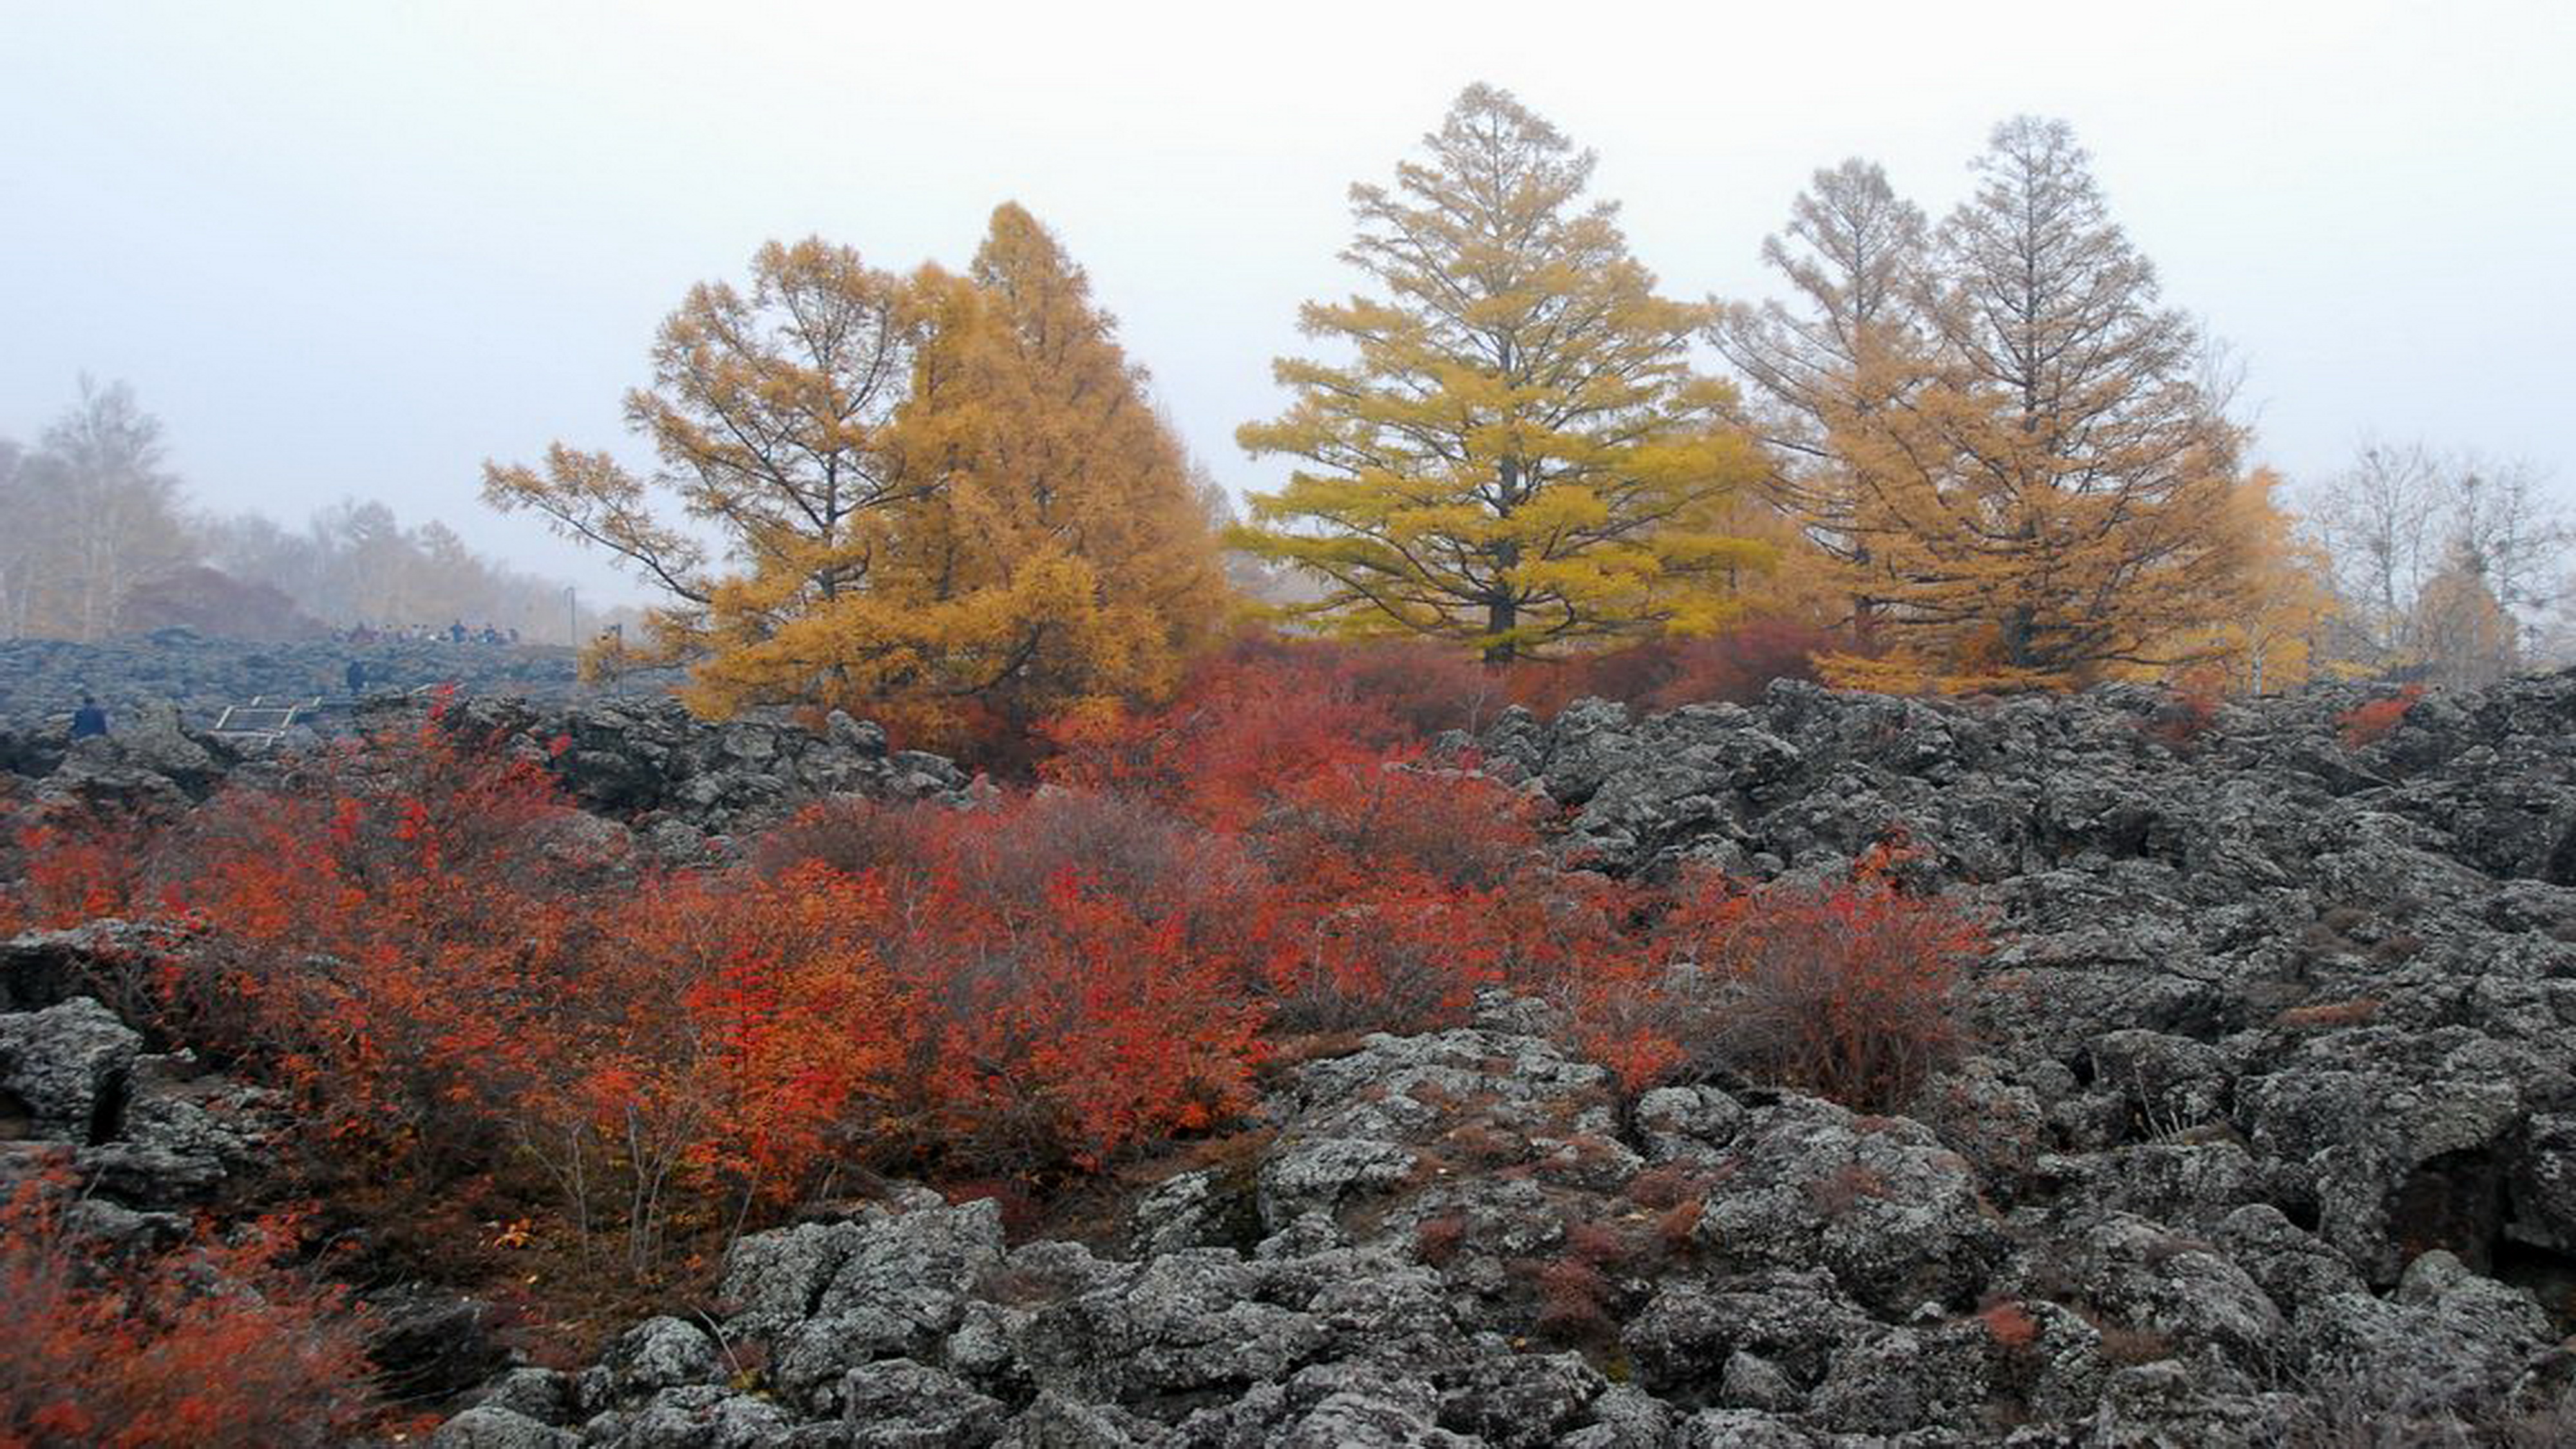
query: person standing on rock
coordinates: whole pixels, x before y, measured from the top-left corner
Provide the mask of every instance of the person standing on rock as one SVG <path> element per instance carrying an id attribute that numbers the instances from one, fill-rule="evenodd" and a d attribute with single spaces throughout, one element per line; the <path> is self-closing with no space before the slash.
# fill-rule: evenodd
<path id="1" fill-rule="evenodd" d="M 91 696 L 83 694 L 79 707 L 73 713 L 69 733 L 70 738 L 104 737 L 109 731 L 106 713 Z"/>

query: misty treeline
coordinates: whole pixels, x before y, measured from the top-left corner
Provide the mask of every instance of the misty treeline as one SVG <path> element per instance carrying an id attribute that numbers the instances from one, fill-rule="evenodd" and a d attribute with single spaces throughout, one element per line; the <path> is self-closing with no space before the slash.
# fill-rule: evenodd
<path id="1" fill-rule="evenodd" d="M 245 639 L 290 639 L 363 624 L 378 628 L 469 626 L 519 631 L 528 642 L 565 643 L 571 627 L 564 584 L 507 568 L 476 553 L 440 521 L 406 524 L 383 502 L 344 500 L 295 527 L 256 513 L 220 515 L 193 507 L 181 479 L 168 468 L 162 428 L 125 383 L 81 378 L 76 397 L 30 446 L 0 439 L 0 637 L 91 640 L 173 626 Z"/>
<path id="2" fill-rule="evenodd" d="M 1289 478 L 1230 523 L 1198 506 L 1183 449 L 1063 245 L 1022 207 L 1005 203 L 968 269 L 890 273 L 819 237 L 762 249 L 745 284 L 703 283 L 665 321 L 626 413 L 655 463 L 559 443 L 536 465 L 487 465 L 486 499 L 623 558 L 663 597 L 628 649 L 693 668 L 692 701 L 717 714 L 754 703 L 831 703 L 917 727 L 951 747 L 1051 719 L 1095 717 L 1168 699 L 1194 653 L 1249 612 L 1293 634 L 1440 644 L 1506 678 L 1598 675 L 1638 652 L 1699 650 L 1703 665 L 1802 638 L 1798 668 L 1833 683 L 1896 690 L 2019 690 L 2145 678 L 2210 696 L 2355 675 L 2467 684 L 2567 654 L 2568 525 L 2534 468 L 2413 443 L 2366 443 L 2335 476 L 2293 481 L 2255 464 L 2238 365 L 2197 320 L 2163 302 L 2156 271 L 2117 223 L 2068 124 L 2021 116 L 1994 128 L 1968 198 L 1935 219 L 1860 158 L 1817 170 L 1761 253 L 1783 285 L 1767 303 L 1675 300 L 1629 250 L 1613 203 L 1587 196 L 1596 159 L 1503 91 L 1471 85 L 1389 185 L 1354 185 L 1349 263 L 1366 289 L 1300 309 L 1300 331 L 1330 350 L 1274 363 L 1287 408 L 1237 432 L 1248 454 L 1287 459 Z"/>

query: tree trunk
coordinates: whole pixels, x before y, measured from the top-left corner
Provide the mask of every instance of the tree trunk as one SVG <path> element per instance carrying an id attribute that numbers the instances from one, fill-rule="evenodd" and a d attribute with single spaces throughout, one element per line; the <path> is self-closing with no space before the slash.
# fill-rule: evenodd
<path id="1" fill-rule="evenodd" d="M 1517 603 L 1507 595 L 1487 599 L 1488 634 L 1504 635 L 1517 626 Z M 1486 646 L 1482 658 L 1487 665 L 1509 664 L 1516 656 L 1516 646 L 1509 639 L 1501 639 Z"/>

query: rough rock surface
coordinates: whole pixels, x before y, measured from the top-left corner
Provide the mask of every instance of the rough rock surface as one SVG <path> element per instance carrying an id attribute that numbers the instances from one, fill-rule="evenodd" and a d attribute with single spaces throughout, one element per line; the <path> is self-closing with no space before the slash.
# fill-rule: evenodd
<path id="1" fill-rule="evenodd" d="M 2422 1251 L 2384 1294 L 2341 1251 L 2264 1201 L 2200 1219 L 2207 1232 L 2061 1198 L 2015 1206 L 1922 1120 L 1866 1117 L 1798 1094 L 1668 1089 L 1624 1114 L 1603 1074 L 1526 1031 L 1519 1003 L 1496 1003 L 1473 1029 L 1365 1040 L 1353 1054 L 1303 1066 L 1272 1103 L 1278 1118 L 1254 1168 L 1175 1177 L 1137 1200 L 1125 1258 L 1064 1241 L 1009 1245 L 990 1200 L 953 1205 L 917 1189 L 838 1218 L 745 1237 L 728 1258 L 722 1320 L 646 1322 L 565 1387 L 532 1393 L 524 1370 L 442 1430 L 442 1444 L 1043 1445 L 1467 1445 L 2268 1444 L 2347 1423 L 2544 1422 L 2565 1391 L 2563 1331 L 2527 1288 L 2471 1270 L 2450 1250 Z"/>
<path id="2" fill-rule="evenodd" d="M 2576 900 L 2576 674 L 2420 702 L 2385 739 L 2348 744 L 2338 722 L 2372 692 L 2344 686 L 2226 707 L 2196 734 L 2155 690 L 2112 686 L 2075 699 L 1935 704 L 1777 685 L 1757 707 L 1701 706 L 1646 720 L 1591 702 L 1548 721 L 1507 713 L 1479 743 L 1484 761 L 1565 807 L 1567 851 L 1643 877 L 1702 863 L 1757 877 L 1830 878 L 1901 830 L 1911 883 L 1987 913 L 2002 944 L 1965 995 L 1974 1054 L 1883 1117 L 1746 1081 L 1662 1089 L 1631 1102 L 1553 1042 L 1534 1003 L 1492 1000 L 1469 1028 L 1366 1041 L 1287 1075 L 1236 1155 L 1140 1191 L 1115 1242 L 1008 1242 L 997 1208 L 914 1190 L 737 1243 L 712 1312 L 647 1320 L 578 1374 L 511 1369 L 438 1432 L 442 1445 L 2061 1445 L 2576 1442 Z M 150 1232 L 256 1157 L 258 1101 L 161 1056 L 66 988 L 70 954 L 116 950 L 123 927 L 97 926 L 0 947 L 0 1138 L 0 1165 L 24 1161 L 36 1136 L 75 1156 L 104 1217 Z M 642 833 L 737 831 L 820 793 L 955 797 L 965 784 L 945 762 L 892 754 L 868 725 L 697 724 L 665 704 L 478 702 L 454 718 L 546 757 L 584 803 Z M 192 794 L 240 763 L 175 727 L 138 762 L 117 741 L 38 771 Z"/>
<path id="3" fill-rule="evenodd" d="M 397 692 L 450 683 L 464 693 L 569 699 L 597 693 L 578 680 L 570 648 L 384 639 L 363 645 L 335 640 L 247 641 L 202 635 L 183 627 L 97 642 L 21 639 L 0 641 L 0 728 L 60 739 L 82 694 L 94 696 L 120 725 L 146 707 L 177 708 L 194 726 L 208 726 L 225 705 L 246 704 L 255 696 L 325 700 L 327 721 L 345 704 L 346 668 L 353 661 L 364 665 L 371 690 Z"/>
<path id="4" fill-rule="evenodd" d="M 545 765 L 582 809 L 637 831 L 656 851 L 683 858 L 701 851 L 708 835 L 730 835 L 776 821 L 805 803 L 837 794 L 896 800 L 964 800 L 970 781 L 951 760 L 919 751 L 892 751 L 881 727 L 834 711 L 815 729 L 782 711 L 755 710 L 722 722 L 699 720 L 666 694 L 555 700 L 459 695 L 438 715 L 444 727 L 468 738 L 487 739 Z M 69 742 L 58 724 L 0 734 L 0 785 L 14 774 L 23 793 L 41 807 L 88 805 L 168 814 L 203 800 L 231 778 L 259 779 L 283 755 L 319 747 L 326 734 L 399 734 L 418 729 L 431 705 L 426 697 L 383 694 L 337 705 L 314 721 L 321 732 L 300 728 L 275 743 L 222 739 L 165 704 L 147 704 L 119 717 L 109 736 Z"/>
<path id="5" fill-rule="evenodd" d="M 600 699 L 552 705 L 505 698 L 464 700 L 443 716 L 449 727 L 470 736 L 496 737 L 544 762 L 583 809 L 648 830 L 659 822 L 677 822 L 696 830 L 729 833 L 776 821 L 798 806 L 830 795 L 860 795 L 883 799 L 963 799 L 969 779 L 945 757 L 916 751 L 890 751 L 883 728 L 833 711 L 818 730 L 796 722 L 784 711 L 754 710 L 721 722 L 702 721 L 668 696 L 645 699 Z M 398 725 L 416 705 L 390 700 L 359 711 L 362 726 Z"/>
<path id="6" fill-rule="evenodd" d="M 82 1224 L 117 1241 L 170 1242 L 185 1234 L 189 1213 L 219 1202 L 230 1182 L 257 1174 L 275 1155 L 274 1142 L 287 1123 L 276 1095 L 205 1071 L 189 1052 L 147 1053 L 144 1039 L 91 997 L 70 994 L 74 975 L 65 960 L 113 960 L 146 930 L 119 923 L 103 923 L 73 931 L 30 934 L 0 945 L 0 1193 L 30 1173 L 67 1170 L 82 1190 Z"/>
<path id="7" fill-rule="evenodd" d="M 255 1206 L 292 1123 L 282 1096 L 211 1071 L 185 1048 L 161 1054 L 92 996 L 80 995 L 165 952 L 186 949 L 186 937 L 164 928 L 103 920 L 72 930 L 27 933 L 0 944 L 0 1199 L 31 1177 L 63 1178 L 75 1192 L 68 1225 L 111 1252 L 165 1249 L 181 1245 L 204 1218 L 220 1219 Z M 362 1296 L 373 1320 L 368 1349 L 382 1387 L 410 1401 L 433 1402 L 482 1385 L 508 1364 L 489 1303 L 429 1284 L 371 1282 Z"/>
<path id="8" fill-rule="evenodd" d="M 1758 1085 L 1671 1087 L 1624 1104 L 1599 1071 L 1553 1046 L 1531 1004 L 1493 1001 L 1473 1028 L 1365 1043 L 1298 1069 L 1272 1096 L 1256 1151 L 1141 1191 L 1118 1249 L 1004 1240 L 993 1208 L 912 1194 L 845 1218 L 746 1238 L 733 1253 L 718 1338 L 767 1371 L 720 1384 L 625 1384 L 618 1356 L 498 1431 L 499 1398 L 445 1429 L 446 1443 L 777 1444 L 1850 1446 L 2548 1442 L 2576 1421 L 2576 875 L 2576 675 L 2420 703 L 2386 739 L 2347 746 L 2338 719 L 2372 693 L 2343 687 L 2229 707 L 2195 736 L 2156 691 L 2113 686 L 2076 699 L 1939 704 L 1776 686 L 1757 708 L 1702 706 L 1647 720 L 1589 701 L 1548 722 L 1508 713 L 1480 742 L 1485 760 L 1566 807 L 1569 851 L 1648 877 L 1700 862 L 1748 875 L 1829 878 L 1900 829 L 1919 850 L 1903 870 L 1991 916 L 2002 945 L 1968 995 L 1975 1051 L 1899 1115 L 1874 1117 Z"/>

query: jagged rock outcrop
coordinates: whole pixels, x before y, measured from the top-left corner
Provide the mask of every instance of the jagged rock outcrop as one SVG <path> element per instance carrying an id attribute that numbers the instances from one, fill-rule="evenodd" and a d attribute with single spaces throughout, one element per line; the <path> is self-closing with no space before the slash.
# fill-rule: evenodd
<path id="1" fill-rule="evenodd" d="M 71 712 L 84 694 L 95 697 L 119 725 L 148 709 L 178 710 L 194 727 L 209 726 L 222 708 L 254 698 L 322 698 L 331 708 L 326 724 L 346 705 L 347 665 L 363 664 L 370 690 L 399 692 L 432 685 L 454 685 L 461 694 L 571 699 L 596 693 L 578 679 L 571 648 L 382 638 L 362 644 L 335 638 L 250 641 L 202 635 L 186 628 L 169 628 L 98 642 L 28 639 L 0 640 L 0 729 L 59 742 Z M 637 680 L 632 687 L 650 693 L 656 684 Z"/>
<path id="2" fill-rule="evenodd" d="M 2076 699 L 1945 705 L 1776 685 L 1757 708 L 1698 707 L 1643 721 L 1608 706 L 1581 706 L 1549 724 L 1509 715 L 1485 742 L 1489 754 L 1574 806 L 1574 845 L 1632 873 L 1702 861 L 1756 874 L 1829 874 L 1897 829 L 1922 853 L 1907 870 L 1990 909 L 2004 940 L 1975 1006 L 1995 1085 L 2026 1094 L 2057 1151 L 2036 1166 L 2055 1191 L 2187 1215 L 2269 1200 L 2315 1228 L 2382 1289 L 2425 1247 L 2447 1246 L 2483 1269 L 2499 1251 L 2568 1255 L 2566 1117 L 2576 1089 L 2576 742 L 2576 674 L 2419 701 L 2384 739 L 2348 747 L 2339 722 L 2372 692 L 2329 688 L 2224 708 L 2204 733 L 2177 733 L 2157 691 L 2113 686 Z"/>
<path id="3" fill-rule="evenodd" d="M 1367 1041 L 1286 1077 L 1242 1153 L 1142 1191 L 1116 1244 L 1007 1243 L 994 1208 L 917 1193 L 739 1243 L 726 1274 L 727 1317 L 650 1323 L 583 1374 L 509 1379 L 440 1433 L 443 1444 L 1861 1445 L 2382 1443 L 2453 1432 L 2538 1443 L 2576 1423 L 2576 924 L 2576 675 L 2421 702 L 2383 740 L 2346 744 L 2340 720 L 2375 694 L 2354 686 L 2225 707 L 2199 732 L 2155 690 L 2113 686 L 2076 699 L 1936 704 L 1777 685 L 1757 707 L 1702 706 L 1647 720 L 1592 702 L 1550 721 L 1509 713 L 1478 743 L 1483 759 L 1567 808 L 1567 851 L 1633 875 L 1704 863 L 1755 876 L 1830 877 L 1900 830 L 1917 850 L 1899 870 L 1990 915 L 2001 943 L 1968 994 L 1973 1053 L 1888 1117 L 1745 1084 L 1659 1089 L 1632 1103 L 1552 1042 L 1534 1003 L 1492 1001 L 1474 1028 Z"/>
<path id="4" fill-rule="evenodd" d="M 84 973 L 72 964 L 137 958 L 150 929 L 102 922 L 76 931 L 33 933 L 0 945 L 0 1196 L 28 1175 L 63 1171 L 80 1189 L 77 1224 L 113 1242 L 167 1245 L 185 1237 L 192 1213 L 219 1203 L 229 1185 L 257 1175 L 273 1157 L 288 1120 L 276 1094 L 206 1071 L 190 1052 L 147 1052 L 145 1039 L 98 1001 L 76 991 Z"/>
<path id="5" fill-rule="evenodd" d="M 547 704 L 512 698 L 462 700 L 442 715 L 443 726 L 466 736 L 494 739 L 544 762 L 584 810 L 639 826 L 674 820 L 696 830 L 730 833 L 774 822 L 804 804 L 836 794 L 882 799 L 963 799 L 969 779 L 951 760 L 920 751 L 890 751 L 884 729 L 834 710 L 817 730 L 781 710 L 752 710 L 723 721 L 701 721 L 671 697 Z M 418 708 L 416 704 L 389 700 L 360 712 L 360 724 L 370 728 L 398 726 Z"/>
<path id="6" fill-rule="evenodd" d="M 881 727 L 834 711 L 815 728 L 780 710 L 755 710 L 725 721 L 702 721 L 669 696 L 541 702 L 517 697 L 458 697 L 437 713 L 439 728 L 537 760 L 563 784 L 572 801 L 599 818 L 636 829 L 663 854 L 686 858 L 702 850 L 708 835 L 730 835 L 774 823 L 806 803 L 841 794 L 888 800 L 964 801 L 970 781 L 945 757 L 917 751 L 892 751 Z M 0 733 L 0 771 L 20 776 L 24 794 L 42 808 L 84 808 L 169 816 L 200 802 L 232 778 L 263 779 L 298 752 L 324 747 L 324 739 L 309 732 L 270 747 L 228 741 L 183 721 L 167 707 L 146 707 L 108 736 L 67 742 L 54 735 Z M 432 708 L 428 699 L 382 694 L 360 702 L 334 718 L 339 732 L 397 736 L 419 729 Z"/>
<path id="7" fill-rule="evenodd" d="M 2345 686 L 2227 707 L 2196 733 L 2157 691 L 2114 686 L 2074 699 L 1934 704 L 1778 685 L 1756 707 L 1701 706 L 1646 720 L 1591 702 L 1550 721 L 1508 713 L 1478 742 L 1484 762 L 1566 807 L 1566 851 L 1644 877 L 1702 862 L 1751 876 L 1829 878 L 1901 830 L 1907 880 L 1988 914 L 2001 944 L 1965 997 L 1972 1053 L 1888 1116 L 1735 1080 L 1622 1096 L 1557 1044 L 1540 1003 L 1490 1000 L 1472 1027 L 1365 1042 L 1285 1074 L 1233 1153 L 1140 1191 L 1120 1232 L 1089 1243 L 1008 1241 L 997 1208 L 911 1189 L 737 1243 L 714 1311 L 648 1319 L 579 1373 L 511 1368 L 438 1432 L 442 1445 L 1451 1445 L 2272 1444 L 2341 1434 L 2576 1433 L 2576 908 L 2576 675 L 2421 701 L 2384 739 L 2348 745 L 2340 720 L 2373 693 Z M 269 1153 L 277 1102 L 144 1042 L 77 987 L 149 929 L 110 923 L 0 945 L 0 1176 L 63 1162 L 88 1186 L 93 1231 L 167 1240 Z M 583 806 L 676 856 L 830 794 L 959 800 L 967 783 L 947 761 L 892 752 L 871 725 L 761 715 L 710 726 L 663 700 L 466 700 L 441 719 L 547 762 Z M 40 797 L 184 803 L 262 765 L 170 721 L 49 754 L 0 740 L 0 761 Z M 472 1304 L 429 1294 L 396 1314 L 422 1354 L 413 1385 L 433 1394 L 486 1378 L 493 1365 Z M 415 706 L 386 701 L 351 722 L 409 726 Z"/>
<path id="8" fill-rule="evenodd" d="M 2417 1255 L 2386 1294 L 2326 1239 L 2256 1202 L 2192 1228 L 2068 1199 L 2004 1210 L 1926 1122 L 1864 1117 L 1797 1094 L 1668 1089 L 1625 1117 L 1599 1069 L 1567 1058 L 1509 1004 L 1471 1030 L 1366 1040 L 1355 1053 L 1302 1067 L 1275 1101 L 1277 1125 L 1250 1171 L 1206 1170 L 1142 1196 L 1122 1259 L 1064 1241 L 1008 1245 L 990 1200 L 951 1205 L 926 1191 L 741 1241 L 727 1262 L 722 1320 L 652 1319 L 580 1375 L 515 1374 L 441 1432 L 441 1444 L 1721 1445 L 2277 1443 L 2366 1411 L 2389 1422 L 2556 1412 L 2572 1353 L 2534 1296 L 2437 1249 Z"/>

